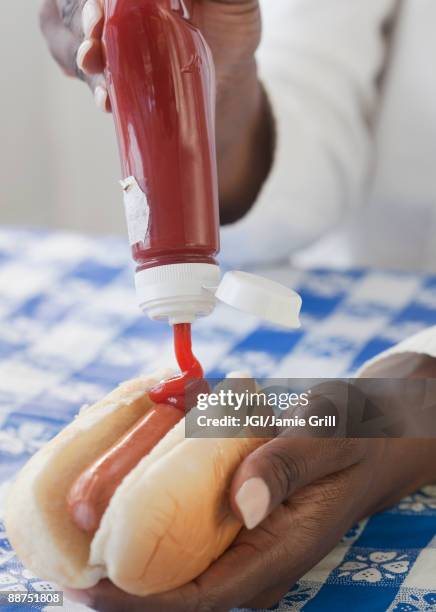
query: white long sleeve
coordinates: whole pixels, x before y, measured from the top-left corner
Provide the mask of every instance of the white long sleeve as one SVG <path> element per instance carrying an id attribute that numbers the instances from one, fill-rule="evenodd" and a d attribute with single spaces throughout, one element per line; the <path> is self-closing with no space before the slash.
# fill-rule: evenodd
<path id="1" fill-rule="evenodd" d="M 387 45 L 383 35 L 383 25 L 395 12 L 397 0 L 268 0 L 262 3 L 264 18 L 264 38 L 259 54 L 261 77 L 270 98 L 276 125 L 276 148 L 272 170 L 252 208 L 242 219 L 222 229 L 222 260 L 235 265 L 267 263 L 286 258 L 294 251 L 309 244 L 335 225 L 348 211 L 360 204 L 369 177 L 372 146 L 372 124 L 377 112 L 379 96 L 376 79 L 386 63 Z"/>
<path id="2" fill-rule="evenodd" d="M 436 358 L 436 325 L 425 329 L 412 336 L 407 338 L 398 344 L 374 357 L 364 364 L 359 370 L 356 375 L 366 377 L 370 377 L 374 374 L 373 366 L 376 366 L 379 374 L 381 363 L 385 361 L 391 364 L 395 361 L 396 357 L 406 354 L 411 354 L 426 355 L 430 357 Z M 404 372 L 398 369 L 398 376 L 407 376 L 407 365 Z M 402 366 L 404 370 L 404 364 Z"/>

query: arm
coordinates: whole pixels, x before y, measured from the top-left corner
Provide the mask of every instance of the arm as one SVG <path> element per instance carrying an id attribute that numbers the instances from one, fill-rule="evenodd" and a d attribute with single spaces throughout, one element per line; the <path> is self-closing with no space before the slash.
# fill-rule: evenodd
<path id="1" fill-rule="evenodd" d="M 264 35 L 259 54 L 260 77 L 265 87 L 272 110 L 276 136 L 273 167 L 256 200 L 246 215 L 233 225 L 224 229 L 222 236 L 224 256 L 237 257 L 239 263 L 259 263 L 287 257 L 296 250 L 309 244 L 335 225 L 353 207 L 358 206 L 364 195 L 371 168 L 372 148 L 372 130 L 379 104 L 378 77 L 386 62 L 387 46 L 383 36 L 383 25 L 395 12 L 396 0 L 371 0 L 367 2 L 335 0 L 321 3 L 316 0 L 276 0 L 273 7 L 264 10 Z"/>

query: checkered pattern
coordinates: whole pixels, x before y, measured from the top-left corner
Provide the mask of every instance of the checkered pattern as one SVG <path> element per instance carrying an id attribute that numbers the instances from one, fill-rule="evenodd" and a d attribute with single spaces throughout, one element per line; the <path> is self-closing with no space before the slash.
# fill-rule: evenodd
<path id="1" fill-rule="evenodd" d="M 96 240 L 70 234 L 6 230 L 0 231 L 0 512 L 10 479 L 30 456 L 69 422 L 82 404 L 93 402 L 126 378 L 174 364 L 169 327 L 148 321 L 135 306 L 130 258 L 126 244 L 113 238 Z M 219 306 L 211 317 L 196 324 L 194 334 L 195 348 L 211 377 L 218 377 L 233 369 L 248 369 L 257 377 L 326 377 L 350 374 L 369 358 L 425 327 L 436 324 L 436 278 L 409 274 L 359 270 L 340 272 L 324 270 L 297 272 L 285 268 L 268 271 L 268 275 L 294 287 L 303 297 L 303 329 L 286 332 L 260 324 L 257 320 Z M 436 487 L 430 487 L 406 499 L 394 508 L 356 526 L 328 556 L 289 592 L 276 610 L 395 611 L 436 610 Z M 0 588 L 44 590 L 51 586 L 25 571 L 14 556 L 0 522 Z"/>

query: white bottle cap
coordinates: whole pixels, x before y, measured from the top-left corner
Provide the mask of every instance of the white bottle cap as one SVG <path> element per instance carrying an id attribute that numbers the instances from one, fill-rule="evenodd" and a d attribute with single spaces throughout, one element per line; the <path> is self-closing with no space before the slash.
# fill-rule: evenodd
<path id="1" fill-rule="evenodd" d="M 137 272 L 135 276 L 135 282 L 138 301 L 141 309 L 153 320 L 168 320 L 170 324 L 183 323 L 192 323 L 197 317 L 209 315 L 217 304 L 214 291 L 219 283 L 221 275 L 218 265 L 198 263 L 188 263 L 157 266 Z"/>
<path id="2" fill-rule="evenodd" d="M 257 316 L 271 323 L 289 328 L 296 328 L 300 326 L 299 317 L 302 301 L 297 293 L 274 281 L 244 272 L 233 271 L 226 273 L 220 283 L 220 271 L 218 265 L 190 263 L 158 266 L 138 272 L 135 277 L 136 290 L 140 307 L 153 320 L 168 320 L 170 324 L 183 323 L 191 323 L 198 317 L 210 314 L 214 308 L 217 299 L 237 309 Z"/>

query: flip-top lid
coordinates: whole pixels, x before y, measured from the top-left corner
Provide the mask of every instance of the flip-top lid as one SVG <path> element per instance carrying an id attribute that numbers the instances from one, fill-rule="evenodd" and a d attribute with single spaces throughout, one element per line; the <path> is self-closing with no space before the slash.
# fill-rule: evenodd
<path id="1" fill-rule="evenodd" d="M 295 291 L 269 279 L 245 272 L 239 271 L 231 271 L 224 274 L 215 294 L 217 299 L 236 309 L 252 314 L 271 323 L 288 328 L 300 328 L 299 316 L 302 303 L 302 299 Z"/>

